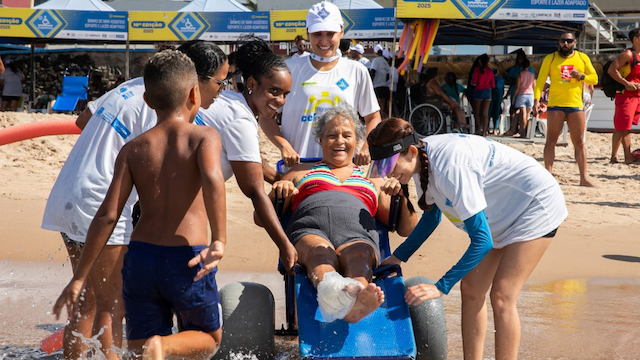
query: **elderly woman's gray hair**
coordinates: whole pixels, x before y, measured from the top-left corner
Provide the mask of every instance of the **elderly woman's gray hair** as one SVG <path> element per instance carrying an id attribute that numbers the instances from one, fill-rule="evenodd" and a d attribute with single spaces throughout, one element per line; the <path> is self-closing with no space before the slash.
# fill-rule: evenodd
<path id="1" fill-rule="evenodd" d="M 356 139 L 359 141 L 364 139 L 366 131 L 365 125 L 359 118 L 357 113 L 352 106 L 345 102 L 342 102 L 334 107 L 328 108 L 316 121 L 314 131 L 317 141 L 323 136 L 326 128 L 326 124 L 337 117 L 341 117 L 346 119 L 353 123 L 356 131 Z"/>

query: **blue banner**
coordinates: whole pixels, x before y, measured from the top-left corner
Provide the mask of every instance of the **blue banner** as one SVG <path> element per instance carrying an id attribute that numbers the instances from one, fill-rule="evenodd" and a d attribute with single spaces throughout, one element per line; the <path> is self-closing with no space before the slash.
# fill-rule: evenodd
<path id="1" fill-rule="evenodd" d="M 127 38 L 127 12 L 98 12 L 55 10 L 42 9 L 44 10 L 35 10 L 25 22 L 27 27 L 38 37 L 47 38 L 75 39 L 80 40 L 116 40 L 125 41 Z"/>
<path id="2" fill-rule="evenodd" d="M 270 40 L 270 24 L 268 11 L 260 12 L 225 12 L 213 13 L 209 12 L 203 13 L 196 13 L 200 16 L 211 26 L 200 36 L 200 39 L 212 41 L 235 41 L 242 34 L 252 33 L 256 36 L 264 40 Z"/>
<path id="3" fill-rule="evenodd" d="M 362 39 L 376 39 L 393 38 L 396 18 L 395 15 L 395 9 L 391 8 L 386 8 L 382 9 L 362 9 L 342 10 L 343 15 L 343 19 L 345 23 L 345 38 Z M 403 21 L 398 21 L 398 37 L 403 29 Z"/>

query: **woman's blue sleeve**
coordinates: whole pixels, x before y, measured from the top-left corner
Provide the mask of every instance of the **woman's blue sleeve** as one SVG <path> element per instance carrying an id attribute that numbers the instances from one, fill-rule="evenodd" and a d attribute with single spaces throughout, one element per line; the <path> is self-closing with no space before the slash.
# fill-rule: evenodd
<path id="1" fill-rule="evenodd" d="M 404 262 L 406 262 L 420 246 L 421 246 L 437 227 L 441 219 L 441 212 L 436 205 L 432 205 L 432 209 L 424 211 L 423 215 L 418 223 L 411 233 L 406 239 L 393 253 L 394 256 Z"/>
<path id="2" fill-rule="evenodd" d="M 458 282 L 474 268 L 479 264 L 486 255 L 493 247 L 493 243 L 490 231 L 485 214 L 484 210 L 464 221 L 467 232 L 471 239 L 470 245 L 465 253 L 455 266 L 454 266 L 434 285 L 445 294 L 448 294 L 452 287 Z"/>

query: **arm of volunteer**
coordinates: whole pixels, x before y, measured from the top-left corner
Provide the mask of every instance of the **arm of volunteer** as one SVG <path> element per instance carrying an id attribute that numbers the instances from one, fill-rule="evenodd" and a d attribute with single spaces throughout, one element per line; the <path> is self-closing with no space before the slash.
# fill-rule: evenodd
<path id="1" fill-rule="evenodd" d="M 434 204 L 431 209 L 425 210 L 421 218 L 415 228 L 402 244 L 393 252 L 393 256 L 402 261 L 402 262 L 406 262 L 429 237 L 437 227 L 439 225 L 441 218 L 441 210 Z"/>
<path id="2" fill-rule="evenodd" d="M 77 118 L 75 124 L 76 122 L 77 127 L 83 131 L 93 114 L 88 106 Z"/>
<path id="3" fill-rule="evenodd" d="M 586 56 L 584 56 L 585 60 L 585 74 L 584 82 L 590 85 L 597 85 L 598 83 L 598 75 L 595 69 L 592 64 L 591 60 Z"/>
<path id="4" fill-rule="evenodd" d="M 470 245 L 463 256 L 435 285 L 443 294 L 448 294 L 452 287 L 458 282 L 474 268 L 479 264 L 486 255 L 493 247 L 493 243 L 490 231 L 485 214 L 483 210 L 464 221 L 466 227 L 471 240 Z"/>
<path id="5" fill-rule="evenodd" d="M 72 314 L 72 308 L 79 298 L 87 278 L 97 258 L 107 242 L 119 218 L 133 187 L 133 182 L 127 162 L 126 145 L 118 156 L 115 163 L 113 180 L 102 204 L 99 208 L 87 231 L 86 241 L 76 270 L 72 279 L 62 292 L 54 305 L 53 313 L 58 320 L 62 309 L 66 305 L 68 316 Z"/>
<path id="6" fill-rule="evenodd" d="M 280 258 L 286 270 L 289 271 L 297 261 L 297 252 L 287 237 L 279 221 L 273 205 L 269 197 L 264 190 L 263 181 L 262 165 L 258 163 L 238 161 L 231 161 L 232 168 L 239 186 L 245 196 L 251 199 L 257 216 L 261 224 L 278 247 L 280 252 Z"/>
<path id="7" fill-rule="evenodd" d="M 275 119 L 276 118 L 267 118 L 260 116 L 259 120 L 259 124 L 266 136 L 281 152 L 285 166 L 291 166 L 299 162 L 299 154 L 295 151 L 291 145 L 284 137 Z"/>
<path id="8" fill-rule="evenodd" d="M 549 71 L 551 59 L 548 55 L 544 59 L 542 64 L 540 68 L 540 71 L 537 78 L 536 85 L 534 92 L 534 98 L 537 102 L 539 100 L 545 85 L 547 77 L 549 76 Z"/>

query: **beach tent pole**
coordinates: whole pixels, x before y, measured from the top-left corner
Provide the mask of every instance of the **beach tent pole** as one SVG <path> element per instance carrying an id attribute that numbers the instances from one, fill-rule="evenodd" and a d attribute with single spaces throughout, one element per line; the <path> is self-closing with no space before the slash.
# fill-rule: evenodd
<path id="1" fill-rule="evenodd" d="M 34 57 L 35 49 L 34 50 L 35 45 L 34 41 L 31 41 L 30 52 L 30 61 L 31 79 L 30 100 L 33 101 L 35 100 L 35 86 L 36 82 L 35 75 L 36 74 L 35 69 L 35 61 Z"/>
<path id="2" fill-rule="evenodd" d="M 130 74 L 130 41 L 128 35 L 127 37 L 125 51 L 125 72 L 124 77 L 127 81 L 130 77 L 129 72 Z"/>
<path id="3" fill-rule="evenodd" d="M 391 63 L 392 68 L 395 68 L 395 64 L 396 56 L 395 57 L 397 38 L 398 25 L 397 10 L 397 0 L 394 0 L 394 13 L 395 21 L 394 30 L 393 43 L 391 51 L 392 59 L 392 65 Z M 390 95 L 389 101 L 388 112 L 387 116 L 391 117 L 393 105 L 393 87 L 394 77 L 397 76 L 396 71 L 392 71 L 390 77 L 390 83 L 389 87 L 391 96 Z"/>

